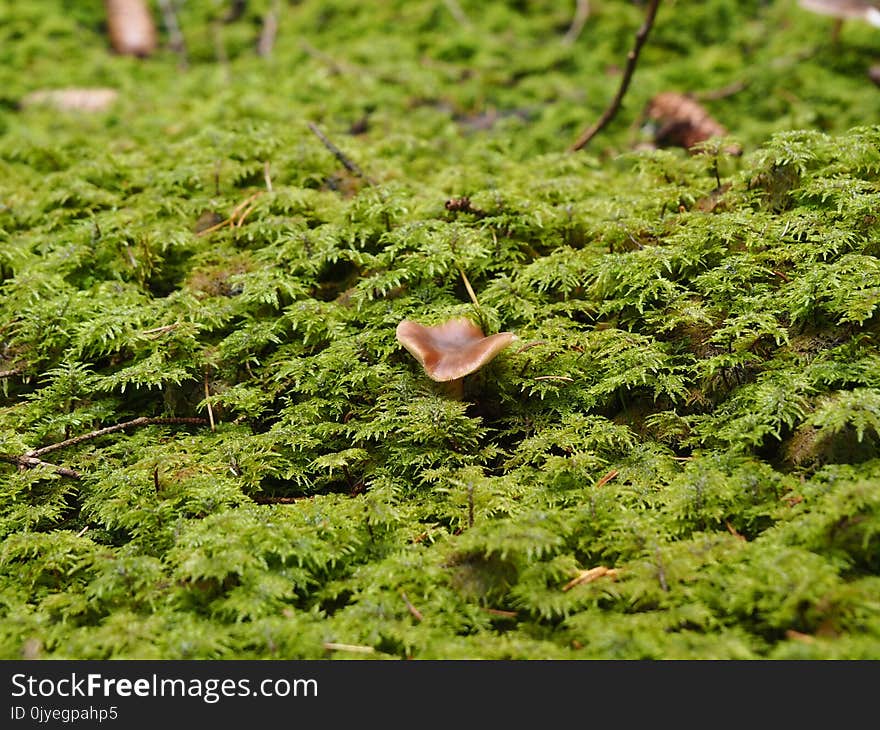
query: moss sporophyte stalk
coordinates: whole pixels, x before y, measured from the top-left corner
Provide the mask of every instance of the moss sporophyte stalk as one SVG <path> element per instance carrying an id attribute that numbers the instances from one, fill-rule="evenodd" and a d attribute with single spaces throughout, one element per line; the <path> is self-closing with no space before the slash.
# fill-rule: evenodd
<path id="1" fill-rule="evenodd" d="M 408 2 L 174 3 L 178 41 L 158 14 L 156 51 L 142 58 L 113 50 L 102 4 L 37 0 L 0 6 L 0 653 L 4 658 L 825 659 L 880 658 L 880 364 L 877 309 L 880 304 L 880 91 L 866 73 L 877 57 L 878 35 L 870 23 L 846 21 L 833 39 L 834 20 L 788 2 L 661 3 L 618 114 L 581 151 L 567 148 L 613 99 L 646 4 L 607 0 L 578 20 L 572 3 L 458 2 Z M 646 125 L 648 102 L 666 91 L 693 101 L 728 133 L 682 149 Z M 450 397 L 442 385 L 464 379 L 464 398 Z"/>

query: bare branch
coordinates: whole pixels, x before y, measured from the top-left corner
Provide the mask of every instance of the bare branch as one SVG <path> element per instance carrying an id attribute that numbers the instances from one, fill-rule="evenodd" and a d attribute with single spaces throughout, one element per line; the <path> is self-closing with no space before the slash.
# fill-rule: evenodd
<path id="1" fill-rule="evenodd" d="M 148 425 L 175 425 L 179 424 L 190 425 L 204 425 L 208 423 L 205 418 L 187 417 L 140 417 L 130 421 L 103 428 L 28 452 L 21 459 L 31 459 L 44 454 L 81 443 L 101 436 L 131 428 Z"/>
<path id="2" fill-rule="evenodd" d="M 365 175 L 359 166 L 349 158 L 331 141 L 323 133 L 314 123 L 308 122 L 308 127 L 319 139 L 324 145 L 337 159 L 345 168 L 355 175 L 363 179 L 371 185 L 375 184 L 369 177 Z"/>
<path id="3" fill-rule="evenodd" d="M 8 454 L 0 454 L 0 461 L 18 465 L 19 467 L 31 469 L 39 467 L 48 467 L 60 475 L 75 479 L 79 479 L 83 476 L 75 470 L 43 461 L 33 456 L 25 455 L 20 456 Z"/>
<path id="4" fill-rule="evenodd" d="M 613 119 L 619 109 L 635 70 L 641 49 L 644 44 L 653 25 L 660 0 L 651 0 L 646 12 L 645 21 L 636 34 L 634 46 L 627 55 L 627 63 L 621 83 L 617 93 L 608 107 L 596 123 L 585 130 L 569 148 L 570 152 L 578 151 L 587 145 L 591 139 Z"/>

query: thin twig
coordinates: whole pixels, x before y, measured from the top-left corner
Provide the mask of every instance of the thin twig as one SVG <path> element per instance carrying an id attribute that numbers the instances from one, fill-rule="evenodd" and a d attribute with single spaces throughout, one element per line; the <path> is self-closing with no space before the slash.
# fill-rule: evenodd
<path id="1" fill-rule="evenodd" d="M 267 192 L 272 193 L 273 191 L 272 183 L 270 173 L 270 163 L 267 159 L 264 163 L 264 180 L 267 188 Z"/>
<path id="2" fill-rule="evenodd" d="M 593 568 L 581 571 L 571 580 L 563 586 L 562 590 L 567 591 L 576 586 L 591 582 L 601 577 L 606 576 L 612 578 L 616 578 L 617 574 L 617 570 L 612 568 L 608 568 L 604 566 L 598 566 Z"/>
<path id="3" fill-rule="evenodd" d="M 318 60 L 327 66 L 333 75 L 341 75 L 346 72 L 358 73 L 361 71 L 346 63 L 342 64 L 328 54 L 315 47 L 307 41 L 303 40 L 300 44 L 300 48 L 308 55 Z"/>
<path id="4" fill-rule="evenodd" d="M 589 0 L 576 0 L 576 6 L 575 13 L 569 28 L 562 40 L 563 44 L 568 45 L 572 45 L 578 38 L 590 14 Z"/>
<path id="5" fill-rule="evenodd" d="M 204 373 L 204 383 L 205 401 L 209 418 L 210 430 L 215 433 L 215 423 L 210 398 L 207 368 Z"/>
<path id="6" fill-rule="evenodd" d="M 651 0 L 647 8 L 645 21 L 636 34 L 634 47 L 628 53 L 627 62 L 622 81 L 617 93 L 609 106 L 596 123 L 585 130 L 569 148 L 570 152 L 578 151 L 587 145 L 589 141 L 611 121 L 619 109 L 635 70 L 641 49 L 646 40 L 653 25 L 660 0 Z"/>
<path id="7" fill-rule="evenodd" d="M 786 629 L 785 635 L 787 639 L 798 641 L 808 644 L 815 642 L 815 637 L 792 629 Z"/>
<path id="8" fill-rule="evenodd" d="M 505 610 L 486 607 L 483 610 L 490 614 L 506 618 L 516 618 L 518 614 L 514 611 Z"/>
<path id="9" fill-rule="evenodd" d="M 615 478 L 619 475 L 619 471 L 616 469 L 612 469 L 601 478 L 597 482 L 595 486 L 597 488 L 602 486 L 609 482 Z"/>
<path id="10" fill-rule="evenodd" d="M 252 202 L 265 191 L 257 191 L 236 206 L 228 218 L 214 225 L 204 229 L 196 234 L 199 237 L 215 231 L 226 226 L 235 227 L 240 227 L 245 217 L 253 208 Z"/>
<path id="11" fill-rule="evenodd" d="M 290 504 L 307 499 L 311 498 L 307 496 L 293 497 L 283 497 L 255 495 L 250 498 L 256 503 L 261 504 Z"/>
<path id="12" fill-rule="evenodd" d="M 401 595 L 409 611 L 417 620 L 421 622 L 423 620 L 423 616 L 419 610 L 410 602 L 405 592 L 401 591 Z"/>
<path id="13" fill-rule="evenodd" d="M 534 340 L 536 341 L 531 341 L 524 344 L 516 350 L 513 354 L 516 355 L 520 354 L 534 347 L 546 344 L 546 341 L 542 340 Z"/>
<path id="14" fill-rule="evenodd" d="M 89 525 L 85 525 L 76 535 L 77 538 L 82 537 L 86 534 L 85 533 L 89 531 L 90 527 Z"/>
<path id="15" fill-rule="evenodd" d="M 375 185 L 375 182 L 365 175 L 359 166 L 342 152 L 333 142 L 329 140 L 319 128 L 313 122 L 308 122 L 308 127 L 319 139 L 324 145 L 337 159 L 341 164 L 353 174 L 363 179 L 371 185 Z"/>
<path id="16" fill-rule="evenodd" d="M 573 378 L 566 376 L 562 376 L 547 375 L 543 376 L 537 376 L 533 379 L 538 380 L 550 380 L 566 382 L 574 382 Z"/>
<path id="17" fill-rule="evenodd" d="M 0 379 L 11 377 L 22 373 L 26 369 L 23 367 L 14 368 L 0 371 Z"/>
<path id="18" fill-rule="evenodd" d="M 164 334 L 173 330 L 180 326 L 180 322 L 178 322 L 173 324 L 162 326 L 157 327 L 141 331 L 141 334 L 145 336 L 158 335 Z"/>
<path id="19" fill-rule="evenodd" d="M 252 211 L 257 204 L 252 202 L 240 213 L 239 217 L 234 226 L 236 228 L 240 228 L 243 224 L 246 218 Z"/>
<path id="20" fill-rule="evenodd" d="M 366 654 L 375 652 L 374 647 L 370 646 L 346 644 L 334 642 L 324 642 L 323 646 L 326 650 L 335 651 L 343 651 L 355 653 L 362 653 Z"/>
<path id="21" fill-rule="evenodd" d="M 730 533 L 732 535 L 736 538 L 742 541 L 747 541 L 746 537 L 737 531 L 729 521 L 725 521 L 725 525 L 727 529 Z"/>
<path id="22" fill-rule="evenodd" d="M 188 68 L 187 47 L 178 22 L 173 0 L 158 0 L 158 4 L 162 13 L 163 21 L 169 36 L 169 46 L 179 57 L 179 64 L 180 68 L 184 69 Z"/>
<path id="23" fill-rule="evenodd" d="M 444 4 L 459 24 L 466 26 L 471 26 L 471 21 L 457 1 L 458 0 L 444 0 Z"/>
<path id="24" fill-rule="evenodd" d="M 280 4 L 278 0 L 274 0 L 273 4 L 263 17 L 263 26 L 259 38 L 257 49 L 257 54 L 262 57 L 267 57 L 271 55 L 274 45 L 278 28 L 278 18 L 280 10 Z"/>
<path id="25" fill-rule="evenodd" d="M 25 455 L 20 456 L 8 454 L 0 454 L 0 460 L 8 463 L 15 464 L 22 468 L 27 468 L 31 469 L 39 467 L 48 467 L 60 475 L 75 479 L 81 479 L 82 475 L 78 471 L 43 461 L 33 456 Z"/>
<path id="26" fill-rule="evenodd" d="M 458 267 L 466 289 L 472 302 L 477 309 L 481 309 L 479 303 L 475 293 L 464 271 L 461 267 Z"/>
<path id="27" fill-rule="evenodd" d="M 669 588 L 664 567 L 661 558 L 659 549 L 655 550 L 657 574 L 658 580 L 661 587 L 664 592 L 669 592 Z"/>
<path id="28" fill-rule="evenodd" d="M 190 417 L 140 417 L 130 421 L 103 428 L 28 452 L 21 458 L 33 458 L 54 451 L 81 443 L 101 436 L 131 428 L 149 425 L 204 425 L 208 422 L 204 418 Z"/>
<path id="29" fill-rule="evenodd" d="M 474 487 L 472 483 L 469 483 L 467 491 L 468 511 L 468 524 L 469 528 L 474 526 Z"/>

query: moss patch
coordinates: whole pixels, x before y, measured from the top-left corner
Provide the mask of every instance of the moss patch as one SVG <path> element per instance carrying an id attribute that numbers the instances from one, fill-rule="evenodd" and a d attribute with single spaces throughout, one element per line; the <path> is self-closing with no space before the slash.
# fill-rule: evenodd
<path id="1" fill-rule="evenodd" d="M 562 3 L 461 2 L 471 22 L 462 27 L 441 2 L 283 2 L 271 56 L 254 52 L 268 0 L 225 23 L 218 3 L 188 1 L 180 11 L 189 67 L 167 48 L 145 60 L 111 55 L 99 4 L 71 11 L 50 0 L 0 8 L 0 454 L 0 656 L 65 658 L 358 658 L 326 646 L 371 646 L 375 658 L 877 658 L 880 654 L 880 357 L 877 350 L 880 297 L 880 92 L 864 73 L 880 50 L 874 29 L 848 23 L 834 45 L 829 22 L 788 2 L 663 3 L 623 110 L 584 153 L 564 149 L 610 100 L 644 8 L 624 1 L 598 3 L 576 43 L 562 43 L 572 9 Z M 468 316 L 488 333 L 513 330 L 520 339 L 466 381 L 463 400 L 451 399 L 394 339 L 402 319 L 431 323 Z M 695 156 L 678 149 L 647 150 L 638 112 L 657 91 L 710 92 L 737 83 L 741 91 L 704 103 L 745 152 L 733 157 L 719 141 Z M 17 104 L 39 86 L 110 86 L 121 95 L 106 112 L 74 113 Z M 181 419 L 119 430 L 33 455 L 49 465 L 20 469 L 14 457 L 138 417 Z M 307 126 L 311 121 L 364 173 L 347 170 Z"/>

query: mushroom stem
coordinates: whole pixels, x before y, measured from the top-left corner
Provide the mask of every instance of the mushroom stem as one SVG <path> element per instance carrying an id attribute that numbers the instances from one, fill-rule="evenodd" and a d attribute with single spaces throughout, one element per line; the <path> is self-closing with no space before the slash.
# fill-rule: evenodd
<path id="1" fill-rule="evenodd" d="M 833 46 L 837 46 L 839 43 L 842 30 L 844 22 L 844 18 L 835 18 L 834 23 L 832 29 L 831 38 L 831 42 Z"/>
<path id="2" fill-rule="evenodd" d="M 462 400 L 464 395 L 463 382 L 463 377 L 443 382 L 443 387 L 446 394 L 450 397 L 456 400 Z"/>
<path id="3" fill-rule="evenodd" d="M 502 332 L 487 337 L 483 335 L 482 329 L 466 318 L 456 318 L 439 325 L 427 327 L 410 320 L 402 320 L 396 328 L 396 338 L 417 360 L 431 379 L 443 384 L 444 392 L 450 397 L 457 400 L 463 400 L 463 378 L 488 363 L 502 350 L 518 337 L 511 332 Z"/>

